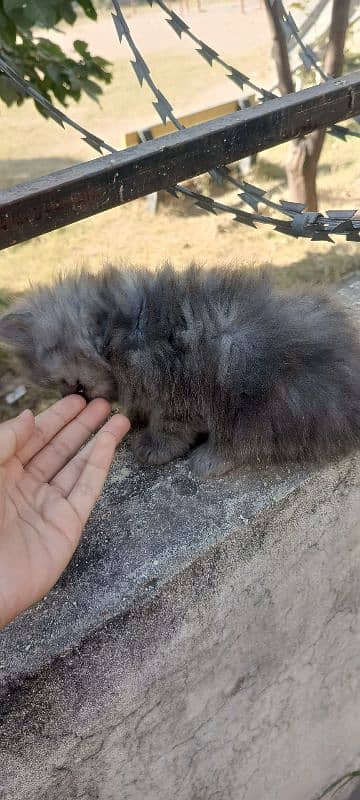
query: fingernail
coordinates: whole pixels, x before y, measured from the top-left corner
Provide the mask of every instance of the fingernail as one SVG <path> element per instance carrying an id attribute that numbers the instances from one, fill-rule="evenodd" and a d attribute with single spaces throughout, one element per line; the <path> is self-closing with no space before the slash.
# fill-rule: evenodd
<path id="1" fill-rule="evenodd" d="M 128 430 L 130 430 L 131 426 L 130 420 L 124 415 L 120 414 L 118 416 L 124 421 L 127 426 Z"/>
<path id="2" fill-rule="evenodd" d="M 32 417 L 33 415 L 33 411 L 32 413 L 31 409 L 27 408 L 20 413 L 19 418 L 24 417 L 24 416 L 29 414 L 30 413 Z"/>

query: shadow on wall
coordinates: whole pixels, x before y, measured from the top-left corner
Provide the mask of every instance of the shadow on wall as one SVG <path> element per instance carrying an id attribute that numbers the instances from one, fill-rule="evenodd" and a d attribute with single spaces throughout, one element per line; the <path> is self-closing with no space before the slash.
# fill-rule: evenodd
<path id="1" fill-rule="evenodd" d="M 349 798 L 349 800 L 360 800 L 360 784 L 358 784 L 358 786 L 354 789 Z"/>

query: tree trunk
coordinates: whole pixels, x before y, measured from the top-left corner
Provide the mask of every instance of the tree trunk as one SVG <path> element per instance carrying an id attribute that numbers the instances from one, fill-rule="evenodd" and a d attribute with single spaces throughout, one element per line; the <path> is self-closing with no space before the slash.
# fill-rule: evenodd
<path id="1" fill-rule="evenodd" d="M 305 136 L 301 136 L 290 142 L 288 159 L 286 166 L 289 193 L 289 197 L 294 201 L 303 203 L 307 210 L 318 211 L 317 179 L 317 168 L 326 133 L 326 129 L 319 129 Z"/>
<path id="2" fill-rule="evenodd" d="M 319 129 L 305 136 L 300 136 L 291 142 L 288 162 L 286 166 L 290 199 L 304 203 L 307 209 L 315 211 L 318 209 L 318 201 L 316 183 L 318 162 L 320 157 L 327 129 Z M 344 60 L 344 48 L 346 33 L 348 25 L 351 0 L 333 0 L 332 15 L 328 42 L 324 59 L 324 72 L 336 78 L 342 73 Z M 290 68 L 289 59 L 284 33 L 281 24 L 277 6 L 278 0 L 271 5 L 270 0 L 263 0 L 267 9 L 274 40 L 274 55 L 278 72 L 281 93 L 285 94 L 294 89 Z"/>
<path id="3" fill-rule="evenodd" d="M 271 3 L 271 0 L 263 0 L 268 16 L 273 43 L 272 54 L 274 58 L 277 70 L 280 91 L 282 95 L 292 93 L 295 89 L 292 77 L 289 59 L 288 49 L 281 22 L 278 0 Z"/>

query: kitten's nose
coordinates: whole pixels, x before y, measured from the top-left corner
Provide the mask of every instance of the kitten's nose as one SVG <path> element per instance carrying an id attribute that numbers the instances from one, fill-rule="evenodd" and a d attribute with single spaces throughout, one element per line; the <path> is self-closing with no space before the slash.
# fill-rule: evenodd
<path id="1" fill-rule="evenodd" d="M 82 384 L 77 384 L 75 391 L 76 394 L 78 394 L 83 397 L 87 403 L 90 402 L 90 398 Z"/>
<path id="2" fill-rule="evenodd" d="M 87 402 L 89 398 L 87 397 L 86 392 L 82 384 L 78 382 L 75 384 L 70 384 L 64 380 L 60 385 L 60 391 L 63 397 L 72 394 L 79 394 L 84 397 Z"/>

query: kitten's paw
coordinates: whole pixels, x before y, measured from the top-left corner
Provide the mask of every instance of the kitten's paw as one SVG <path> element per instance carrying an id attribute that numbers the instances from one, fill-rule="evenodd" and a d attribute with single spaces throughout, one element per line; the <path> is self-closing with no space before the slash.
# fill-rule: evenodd
<path id="1" fill-rule="evenodd" d="M 189 450 L 189 445 L 176 437 L 172 436 L 167 437 L 166 434 L 155 436 L 148 430 L 144 430 L 134 437 L 133 448 L 137 460 L 144 464 L 155 465 L 162 465 L 185 454 Z"/>
<path id="2" fill-rule="evenodd" d="M 205 480 L 212 477 L 218 477 L 232 470 L 235 466 L 234 462 L 225 455 L 209 446 L 208 444 L 204 444 L 195 449 L 189 461 L 190 470 L 200 479 Z"/>

